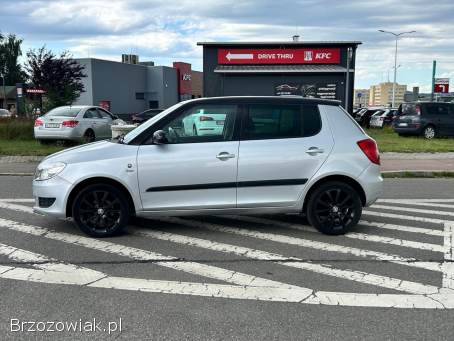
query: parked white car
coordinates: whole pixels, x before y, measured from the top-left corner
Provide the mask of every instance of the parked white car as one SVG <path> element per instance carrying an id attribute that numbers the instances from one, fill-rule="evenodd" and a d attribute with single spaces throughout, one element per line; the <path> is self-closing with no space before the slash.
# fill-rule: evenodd
<path id="1" fill-rule="evenodd" d="M 382 128 L 386 125 L 392 125 L 393 119 L 397 116 L 398 110 L 397 108 L 387 108 L 378 111 L 371 116 L 370 126 L 376 128 Z"/>
<path id="2" fill-rule="evenodd" d="M 9 111 L 6 109 L 0 109 L 0 118 L 11 118 L 13 116 L 10 111 Z"/>
<path id="3" fill-rule="evenodd" d="M 224 127 L 224 123 L 226 118 L 226 113 L 212 112 L 208 111 L 205 109 L 196 109 L 197 111 L 192 115 L 188 115 L 182 120 L 183 126 L 184 131 L 186 135 L 198 136 L 207 135 L 217 135 L 221 134 Z"/>
<path id="4" fill-rule="evenodd" d="M 35 120 L 34 135 L 37 140 L 43 143 L 59 140 L 67 140 L 89 142 L 110 138 L 111 136 L 111 126 L 113 122 L 117 117 L 111 113 L 102 108 L 94 106 L 61 106 L 53 109 L 43 116 L 40 117 Z"/>
<path id="5" fill-rule="evenodd" d="M 121 233 L 127 225 L 131 216 L 147 217 L 180 215 L 294 213 L 305 215 L 311 225 L 326 234 L 343 234 L 358 223 L 364 206 L 372 205 L 381 193 L 383 180 L 380 174 L 380 161 L 377 145 L 336 101 L 295 97 L 224 97 L 196 99 L 179 103 L 150 119 L 120 139 L 97 142 L 63 151 L 47 157 L 37 168 L 33 183 L 34 211 L 59 218 L 71 217 L 82 231 L 96 237 L 106 237 Z M 183 122 L 200 121 L 200 116 L 209 114 L 215 121 L 222 121 L 222 128 L 211 131 L 210 135 L 194 135 L 192 130 L 181 129 Z"/>

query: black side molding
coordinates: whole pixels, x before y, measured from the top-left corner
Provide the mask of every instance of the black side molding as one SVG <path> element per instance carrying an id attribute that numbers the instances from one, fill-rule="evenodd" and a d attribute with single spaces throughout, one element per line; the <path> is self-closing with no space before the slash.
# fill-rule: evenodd
<path id="1" fill-rule="evenodd" d="M 308 179 L 280 179 L 278 180 L 265 180 L 253 181 L 231 182 L 219 183 L 197 184 L 186 185 L 168 186 L 152 187 L 147 189 L 146 192 L 156 192 L 171 191 L 194 190 L 210 189 L 229 188 L 233 188 L 237 187 L 241 188 L 248 187 L 256 187 L 277 186 L 302 185 L 306 183 Z"/>

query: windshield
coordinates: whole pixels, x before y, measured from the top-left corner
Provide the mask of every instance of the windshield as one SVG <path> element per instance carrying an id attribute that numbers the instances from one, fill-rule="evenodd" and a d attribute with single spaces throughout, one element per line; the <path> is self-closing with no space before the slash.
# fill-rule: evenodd
<path id="1" fill-rule="evenodd" d="M 182 105 L 187 102 L 185 101 L 176 104 L 168 108 L 157 115 L 151 118 L 144 123 L 128 133 L 124 137 L 122 141 L 123 143 L 127 144 L 140 134 L 157 121 Z"/>
<path id="2" fill-rule="evenodd" d="M 48 112 L 45 116 L 47 117 L 54 116 L 72 117 L 76 117 L 79 112 L 80 112 L 81 108 L 79 107 L 57 107 Z"/>

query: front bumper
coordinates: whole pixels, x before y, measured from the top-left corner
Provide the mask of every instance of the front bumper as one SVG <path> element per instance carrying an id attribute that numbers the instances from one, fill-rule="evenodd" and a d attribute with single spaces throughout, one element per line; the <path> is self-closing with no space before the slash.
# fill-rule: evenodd
<path id="1" fill-rule="evenodd" d="M 66 218 L 66 205 L 69 194 L 72 187 L 71 183 L 57 175 L 49 180 L 39 181 L 33 180 L 33 197 L 35 201 L 33 209 L 36 213 L 52 216 L 58 218 Z M 48 207 L 40 207 L 39 198 L 55 198 L 55 201 Z"/>

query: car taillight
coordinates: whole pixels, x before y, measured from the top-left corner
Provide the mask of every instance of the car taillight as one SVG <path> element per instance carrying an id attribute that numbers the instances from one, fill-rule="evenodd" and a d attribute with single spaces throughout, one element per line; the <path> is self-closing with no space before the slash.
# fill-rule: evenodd
<path id="1" fill-rule="evenodd" d="M 36 119 L 34 125 L 36 127 L 43 126 L 43 121 L 39 119 Z"/>
<path id="2" fill-rule="evenodd" d="M 201 121 L 213 121 L 214 119 L 212 117 L 208 116 L 200 116 L 199 119 Z"/>
<path id="3" fill-rule="evenodd" d="M 379 151 L 377 145 L 375 141 L 371 139 L 367 139 L 356 142 L 358 145 L 363 152 L 368 158 L 371 162 L 375 164 L 380 165 L 380 160 Z"/>
<path id="4" fill-rule="evenodd" d="M 77 126 L 79 122 L 75 120 L 69 120 L 67 121 L 63 121 L 62 124 L 63 127 L 68 127 L 73 128 Z"/>

